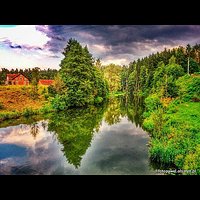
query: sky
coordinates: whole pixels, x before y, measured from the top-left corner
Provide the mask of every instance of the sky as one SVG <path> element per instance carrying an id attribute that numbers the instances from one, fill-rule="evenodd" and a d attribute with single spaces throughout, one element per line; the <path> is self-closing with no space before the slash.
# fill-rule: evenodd
<path id="1" fill-rule="evenodd" d="M 126 65 L 135 60 L 163 50 L 166 48 L 171 48 L 181 46 L 185 46 L 189 44 L 193 45 L 200 42 L 200 25 L 0 25 L 0 67 L 4 67 L 9 69 L 14 68 L 27 68 L 38 67 L 42 69 L 49 68 L 60 69 L 59 65 L 63 57 L 62 52 L 67 43 L 70 38 L 74 38 L 80 42 L 84 47 L 86 44 L 95 59 L 100 58 L 103 65 L 106 65 L 112 63 L 122 65 Z"/>

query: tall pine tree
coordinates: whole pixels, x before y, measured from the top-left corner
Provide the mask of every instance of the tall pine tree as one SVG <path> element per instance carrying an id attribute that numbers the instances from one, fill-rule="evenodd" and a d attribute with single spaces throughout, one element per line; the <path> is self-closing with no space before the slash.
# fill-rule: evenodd
<path id="1" fill-rule="evenodd" d="M 88 105 L 102 102 L 106 97 L 107 91 L 107 87 L 102 75 L 99 71 L 94 65 L 94 61 L 91 54 L 90 54 L 86 45 L 84 48 L 79 44 L 79 42 L 74 39 L 70 39 L 65 49 L 64 50 L 63 55 L 65 56 L 60 65 L 61 68 L 59 72 L 65 86 L 65 93 L 61 95 L 57 95 L 53 102 L 54 107 L 62 110 L 68 107 L 80 107 Z"/>

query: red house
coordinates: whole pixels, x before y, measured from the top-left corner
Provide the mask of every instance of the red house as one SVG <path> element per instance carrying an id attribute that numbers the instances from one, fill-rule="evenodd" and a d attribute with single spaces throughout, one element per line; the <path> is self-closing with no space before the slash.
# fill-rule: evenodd
<path id="1" fill-rule="evenodd" d="M 28 85 L 30 84 L 30 80 L 25 76 L 23 74 L 17 73 L 19 74 L 7 74 L 6 80 L 5 83 L 7 85 Z"/>
<path id="2" fill-rule="evenodd" d="M 43 85 L 52 85 L 54 81 L 55 80 L 52 80 L 40 79 L 38 83 L 38 84 Z"/>

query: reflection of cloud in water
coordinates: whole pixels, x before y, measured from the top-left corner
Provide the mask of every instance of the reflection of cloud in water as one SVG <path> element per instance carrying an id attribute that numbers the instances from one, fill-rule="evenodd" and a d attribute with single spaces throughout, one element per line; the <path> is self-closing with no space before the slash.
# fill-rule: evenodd
<path id="1" fill-rule="evenodd" d="M 99 131 L 101 132 L 105 132 L 105 131 L 107 132 L 112 131 L 110 132 L 115 132 L 115 134 L 120 134 L 137 135 L 141 135 L 139 136 L 147 138 L 149 137 L 147 133 L 140 127 L 136 127 L 136 125 L 127 120 L 127 117 L 123 117 L 123 119 L 122 117 L 120 123 L 115 124 L 110 126 L 111 125 L 109 125 L 104 121 L 102 122 L 102 126 L 101 126 Z M 100 138 L 101 136 L 101 134 L 97 134 L 99 135 Z"/>
<path id="2" fill-rule="evenodd" d="M 42 126 L 42 122 L 38 122 L 38 127 L 39 127 L 37 136 L 35 138 L 30 134 L 31 130 L 31 125 L 22 125 L 16 126 L 0 129 L 1 136 L 0 141 L 1 145 L 11 145 L 9 146 L 17 145 L 26 148 L 26 152 L 23 156 L 19 154 L 13 157 L 7 150 L 7 157 L 4 157 L 4 159 L 1 159 L 0 166 L 0 174 L 27 174 L 25 173 L 32 174 L 51 174 L 58 168 L 62 165 L 65 160 L 61 151 L 61 145 L 57 142 L 55 137 L 51 133 L 46 131 Z"/>
<path id="3" fill-rule="evenodd" d="M 41 122 L 38 123 L 39 131 L 38 129 L 38 134 L 35 138 L 30 134 L 31 132 L 31 125 L 27 125 L 21 124 L 23 125 L 14 126 L 6 128 L 4 128 L 2 137 L 0 138 L 0 142 L 3 143 L 8 143 L 12 144 L 13 143 L 24 146 L 29 147 L 35 148 L 33 147 L 41 140 L 45 137 L 46 132 L 41 125 Z M 0 128 L 0 133 L 2 133 L 2 131 Z"/>
<path id="4" fill-rule="evenodd" d="M 151 173 L 148 168 L 148 156 L 146 144 L 148 143 L 148 135 L 142 129 L 137 127 L 125 118 L 122 118 L 120 123 L 110 126 L 104 120 L 98 133 L 94 134 L 91 145 L 87 150 L 81 162 L 81 165 L 77 170 L 73 165 L 68 163 L 62 151 L 63 147 L 58 141 L 56 136 L 49 132 L 42 126 L 42 122 L 38 122 L 38 133 L 35 138 L 30 134 L 31 130 L 31 125 L 22 125 L 5 128 L 0 129 L 0 144 L 8 144 L 12 145 L 14 144 L 26 148 L 26 154 L 16 157 L 17 156 L 6 157 L 0 160 L 0 174 L 149 174 Z"/>
<path id="5" fill-rule="evenodd" d="M 153 172 L 149 170 L 148 159 L 148 150 L 146 145 L 149 139 L 147 133 L 130 122 L 128 122 L 126 118 L 122 118 L 121 123 L 110 126 L 104 122 L 103 123 L 99 133 L 95 135 L 95 137 L 91 145 L 84 157 L 83 157 L 81 169 L 80 169 L 83 174 L 152 174 Z"/>

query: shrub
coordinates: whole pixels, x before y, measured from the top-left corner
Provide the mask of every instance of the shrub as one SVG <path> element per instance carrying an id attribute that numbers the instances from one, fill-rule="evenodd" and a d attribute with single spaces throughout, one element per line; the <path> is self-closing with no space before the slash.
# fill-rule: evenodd
<path id="1" fill-rule="evenodd" d="M 66 98 L 64 96 L 56 95 L 54 99 L 51 100 L 51 102 L 53 109 L 55 109 L 59 111 L 67 109 L 67 107 Z"/>
<path id="2" fill-rule="evenodd" d="M 31 108 L 26 108 L 23 112 L 23 116 L 27 117 L 33 115 L 37 113 L 36 111 L 35 111 Z"/>
<path id="3" fill-rule="evenodd" d="M 200 145 L 198 145 L 195 152 L 193 153 L 188 154 L 185 158 L 185 163 L 184 161 L 183 169 L 188 170 L 196 170 L 195 174 L 196 174 L 200 175 Z M 195 173 L 190 173 L 193 174 Z M 189 172 L 188 174 L 190 174 Z"/>
<path id="4" fill-rule="evenodd" d="M 147 109 L 147 111 L 150 111 L 151 112 L 159 108 L 160 107 L 162 107 L 162 103 L 161 103 L 160 99 L 157 94 L 151 94 L 153 95 L 149 95 L 145 100 L 145 105 Z"/>
<path id="5" fill-rule="evenodd" d="M 43 113 L 48 113 L 53 111 L 52 105 L 50 104 L 51 105 L 47 104 L 43 106 L 40 111 Z"/>
<path id="6" fill-rule="evenodd" d="M 184 161 L 184 156 L 182 154 L 178 154 L 175 158 L 175 165 L 180 169 L 184 168 L 183 167 Z"/>
<path id="7" fill-rule="evenodd" d="M 176 151 L 175 147 L 169 143 L 169 144 L 162 145 L 164 143 L 156 139 L 153 139 L 152 141 L 152 145 L 150 149 L 150 156 L 152 160 L 162 164 L 164 164 L 168 165 L 174 163 L 174 160 L 177 152 Z"/>
<path id="8" fill-rule="evenodd" d="M 154 124 L 152 118 L 148 118 L 144 120 L 143 125 L 144 129 L 151 133 L 152 132 L 154 128 Z"/>
<path id="9" fill-rule="evenodd" d="M 53 85 L 50 85 L 48 88 L 48 94 L 53 97 L 55 97 L 57 93 L 56 90 Z"/>

